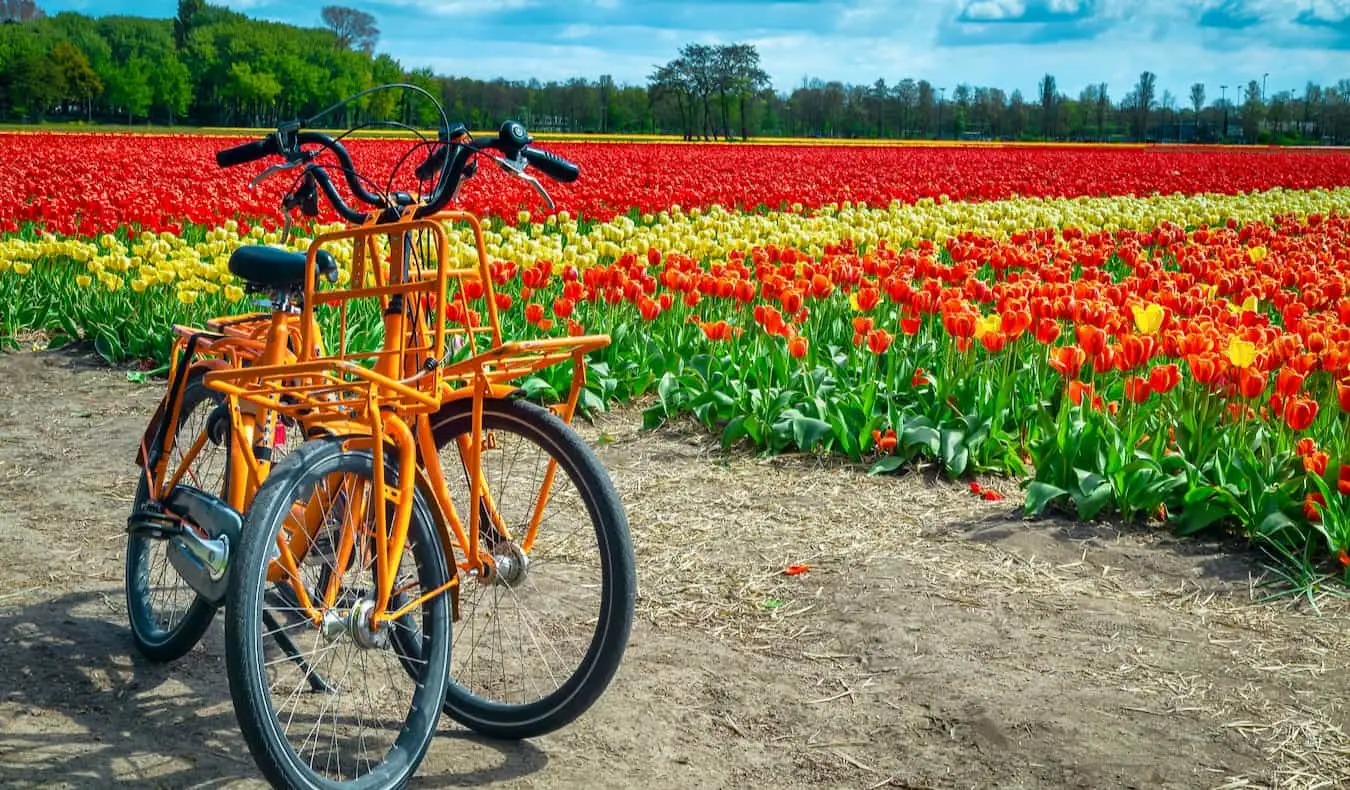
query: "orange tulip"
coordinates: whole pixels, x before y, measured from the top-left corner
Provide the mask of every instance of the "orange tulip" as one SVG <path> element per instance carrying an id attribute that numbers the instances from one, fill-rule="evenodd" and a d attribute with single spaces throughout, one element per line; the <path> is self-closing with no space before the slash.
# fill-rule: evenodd
<path id="1" fill-rule="evenodd" d="M 1267 383 L 1267 378 L 1265 374 L 1252 368 L 1244 368 L 1239 371 L 1238 378 L 1238 390 L 1241 396 L 1249 400 L 1260 397 L 1265 391 Z"/>
<path id="2" fill-rule="evenodd" d="M 867 333 L 866 341 L 869 349 L 872 353 L 880 355 L 888 350 L 893 340 L 893 336 L 884 330 L 880 329 L 875 329 Z"/>
<path id="3" fill-rule="evenodd" d="M 1047 317 L 1041 319 L 1037 322 L 1034 335 L 1037 341 L 1048 346 L 1056 341 L 1060 334 L 1061 330 L 1059 322 L 1052 318 Z"/>
<path id="4" fill-rule="evenodd" d="M 1070 345 L 1056 348 L 1051 351 L 1049 364 L 1055 370 L 1066 378 L 1072 378 L 1076 376 L 1086 358 L 1086 354 L 1077 346 Z"/>
<path id="5" fill-rule="evenodd" d="M 1321 514 L 1318 506 L 1325 507 L 1326 504 L 1325 499 L 1320 492 L 1314 492 L 1306 495 L 1303 506 L 1303 512 L 1305 517 L 1311 522 L 1317 523 L 1321 521 Z"/>
<path id="6" fill-rule="evenodd" d="M 1305 473 L 1312 475 L 1320 476 L 1324 474 L 1329 462 L 1329 455 L 1325 452 L 1316 452 L 1303 457 L 1303 464 Z"/>
<path id="7" fill-rule="evenodd" d="M 1298 393 L 1301 388 L 1306 376 L 1288 367 L 1284 367 L 1277 373 L 1275 389 L 1283 397 L 1290 397 Z"/>
<path id="8" fill-rule="evenodd" d="M 1125 382 L 1125 391 L 1126 397 L 1136 404 L 1144 403 L 1152 394 L 1148 378 L 1135 376 L 1129 376 Z"/>
<path id="9" fill-rule="evenodd" d="M 1169 392 L 1180 383 L 1180 373 L 1177 365 L 1170 363 L 1154 367 L 1150 372 L 1149 377 L 1150 388 L 1155 392 L 1162 394 Z"/>
<path id="10" fill-rule="evenodd" d="M 943 318 L 944 329 L 952 336 L 958 338 L 969 338 L 974 336 L 976 329 L 976 316 L 966 311 L 958 313 L 944 313 Z"/>
<path id="11" fill-rule="evenodd" d="M 1106 348 L 1107 340 L 1106 333 L 1100 329 L 1089 324 L 1080 324 L 1075 327 L 1076 338 L 1079 344 L 1088 355 L 1095 356 L 1099 354 Z"/>
<path id="12" fill-rule="evenodd" d="M 1211 384 L 1217 377 L 1221 371 L 1218 357 L 1211 353 L 1189 355 L 1186 360 L 1192 376 L 1199 383 L 1203 385 Z"/>
<path id="13" fill-rule="evenodd" d="M 1119 359 L 1122 370 L 1128 371 L 1136 369 L 1147 362 L 1152 356 L 1156 348 L 1156 339 L 1151 336 L 1128 335 L 1121 340 Z"/>
<path id="14" fill-rule="evenodd" d="M 1071 403 L 1075 405 L 1082 405 L 1085 400 L 1092 402 L 1093 396 L 1093 388 L 1091 384 L 1084 383 L 1080 380 L 1075 379 L 1068 383 L 1066 393 Z"/>
<path id="15" fill-rule="evenodd" d="M 795 335 L 789 339 L 787 346 L 790 356 L 796 359 L 801 359 L 806 356 L 808 349 L 808 342 L 806 337 L 801 335 Z"/>

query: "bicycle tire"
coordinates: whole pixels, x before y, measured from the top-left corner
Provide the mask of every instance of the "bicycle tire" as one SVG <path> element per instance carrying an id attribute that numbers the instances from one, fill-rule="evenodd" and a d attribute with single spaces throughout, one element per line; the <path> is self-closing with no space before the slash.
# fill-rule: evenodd
<path id="1" fill-rule="evenodd" d="M 182 617 L 163 626 L 156 612 L 151 576 L 152 555 L 157 545 L 166 551 L 171 550 L 167 539 L 153 537 L 143 532 L 130 532 L 128 538 L 125 559 L 125 595 L 133 643 L 140 654 L 154 663 L 168 663 L 186 655 L 202 638 L 215 617 L 216 607 L 196 592 L 182 580 L 164 553 L 162 570 L 156 576 L 162 581 L 167 576 L 181 583 L 183 590 L 193 598 L 182 610 Z M 207 416 L 223 399 L 203 384 L 201 372 L 192 374 L 185 385 L 173 444 L 170 450 L 170 469 L 176 464 L 173 453 L 179 447 L 178 436 L 200 407 L 206 406 Z M 228 476 L 228 440 L 213 445 L 223 453 L 221 479 L 210 493 L 221 494 Z M 143 469 L 140 475 L 133 505 L 134 514 L 149 497 L 149 486 Z M 199 453 L 193 467 L 203 459 Z M 210 449 L 203 446 L 202 454 Z M 193 442 L 197 431 L 193 431 Z"/>
<path id="2" fill-rule="evenodd" d="M 294 666 L 323 694 L 296 696 L 301 686 L 284 679 L 279 685 L 300 707 L 315 697 L 336 699 L 338 704 L 364 694 L 369 703 L 392 692 L 386 687 L 359 682 L 348 685 L 346 673 L 335 688 L 320 673 L 337 662 L 338 647 L 347 647 L 348 671 L 354 654 L 363 668 L 381 660 L 397 677 L 412 677 L 405 715 L 373 730 L 372 737 L 395 737 L 379 763 L 363 760 L 370 770 L 361 776 L 361 757 L 355 757 L 347 728 L 341 728 L 347 747 L 347 760 L 356 759 L 355 776 L 347 781 L 320 774 L 312 757 L 307 764 L 300 754 L 309 742 L 308 734 L 298 752 L 287 736 L 301 711 L 292 710 L 283 727 L 269 684 L 269 664 L 264 649 L 268 636 L 259 625 L 267 623 L 268 571 L 278 534 L 295 504 L 308 502 L 331 475 L 369 480 L 374 466 L 370 452 L 345 449 L 340 438 L 310 440 L 275 466 L 259 489 L 245 521 L 240 549 L 232 565 L 225 618 L 227 676 L 238 724 L 260 770 L 275 787 L 366 790 L 403 787 L 423 759 L 437 728 L 448 672 L 451 631 L 450 607 L 447 595 L 437 595 L 405 619 L 419 612 L 417 656 L 394 655 L 409 639 L 389 639 L 384 646 L 363 648 L 352 631 L 330 637 L 306 619 L 276 632 L 289 632 L 307 626 L 315 644 L 328 639 L 328 646 L 313 653 L 314 662 L 307 667 L 290 654 L 273 662 L 279 675 Z M 437 589 L 451 578 L 432 512 L 420 495 L 414 502 L 406 549 L 416 564 L 414 579 L 421 590 Z M 383 714 L 356 714 L 362 754 L 367 746 L 365 723 L 379 721 Z M 338 573 L 355 572 L 359 579 L 369 567 L 356 562 Z M 332 715 L 333 745 L 338 746 L 338 711 Z M 323 708 L 311 733 L 328 726 Z M 397 478 L 397 468 L 385 467 L 391 485 Z M 327 501 L 337 508 L 341 496 L 329 495 Z M 409 672 L 410 662 L 422 665 L 421 673 Z M 392 631 L 411 630 L 400 620 Z M 322 767 L 333 768 L 331 755 Z M 339 747 L 337 759 L 340 769 L 343 756 Z M 400 568 L 408 569 L 407 554 Z"/>
<path id="3" fill-rule="evenodd" d="M 595 604 L 582 603 L 574 608 L 595 621 L 579 661 L 553 690 L 534 699 L 507 700 L 511 680 L 504 669 L 490 684 L 468 676 L 476 651 L 474 635 L 482 627 L 506 626 L 513 617 L 497 611 L 507 597 L 518 606 L 515 616 L 525 623 L 525 594 L 498 596 L 490 609 L 479 615 L 470 599 L 479 590 L 476 581 L 460 578 L 461 620 L 457 623 L 445 712 L 454 720 L 481 735 L 512 740 L 541 736 L 571 723 L 591 707 L 609 686 L 625 653 L 633 619 L 637 584 L 634 558 L 626 515 L 610 478 L 593 451 L 573 429 L 547 409 L 518 399 L 490 399 L 483 403 L 482 423 L 485 434 L 491 432 L 499 450 L 512 434 L 558 462 L 550 503 L 560 496 L 560 485 L 572 485 L 593 531 L 595 554 L 600 563 L 599 598 Z M 449 477 L 465 466 L 457 451 L 456 438 L 470 431 L 472 415 L 470 400 L 450 403 L 431 418 L 435 443 L 442 451 L 443 473 Z M 566 601 L 593 587 L 595 579 L 589 579 L 591 587 L 566 580 L 548 589 L 548 581 L 525 590 L 552 624 L 562 622 Z M 547 557 L 552 535 L 542 528 L 531 551 L 526 581 L 538 580 L 541 548 Z M 506 486 L 489 469 L 484 471 L 494 498 L 505 511 Z M 464 470 L 463 497 L 452 495 L 458 503 L 467 500 L 467 474 Z M 530 642 L 540 653 L 532 660 L 541 662 L 544 651 L 537 641 Z M 511 657 L 503 655 L 486 661 L 511 662 Z M 518 660 L 520 672 L 529 670 L 528 661 Z M 569 572 L 560 567 L 559 578 Z"/>

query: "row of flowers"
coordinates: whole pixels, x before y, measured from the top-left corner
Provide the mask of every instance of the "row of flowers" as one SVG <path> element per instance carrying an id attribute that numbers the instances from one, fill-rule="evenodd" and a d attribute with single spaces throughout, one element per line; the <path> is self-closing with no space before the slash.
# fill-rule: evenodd
<path id="1" fill-rule="evenodd" d="M 1280 187 L 1303 190 L 1350 184 L 1350 159 L 1334 151 L 1128 148 L 1079 146 L 924 147 L 920 146 L 832 147 L 789 145 L 719 146 L 631 143 L 559 143 L 546 146 L 580 164 L 583 177 L 574 184 L 549 186 L 560 203 L 581 216 L 605 221 L 632 212 L 655 213 L 672 206 L 782 209 L 796 204 L 810 209 L 849 201 L 881 206 L 946 198 L 960 202 L 1003 200 L 1019 196 L 1045 198 L 1113 195 L 1238 194 Z M 33 223 L 57 235 L 91 235 L 129 227 L 176 233 L 188 225 L 213 226 L 232 218 L 264 221 L 272 229 L 280 222 L 280 195 L 293 184 L 293 176 L 284 174 L 250 190 L 244 184 L 263 164 L 223 170 L 214 165 L 214 152 L 242 140 L 193 136 L 144 136 L 101 134 L 0 134 L 0 161 L 5 162 L 5 178 L 0 183 L 0 235 Z M 419 191 L 411 171 L 426 155 L 406 140 L 347 140 L 363 174 L 386 174 L 399 168 L 391 179 L 381 178 L 378 186 Z M 484 168 L 462 199 L 469 210 L 507 216 L 535 204 L 531 193 L 493 168 Z"/>

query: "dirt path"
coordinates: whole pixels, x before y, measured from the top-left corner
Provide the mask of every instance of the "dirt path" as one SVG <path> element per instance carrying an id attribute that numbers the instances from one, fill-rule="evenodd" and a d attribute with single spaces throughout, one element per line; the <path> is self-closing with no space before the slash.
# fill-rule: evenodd
<path id="1" fill-rule="evenodd" d="M 1326 603 L 1319 617 L 1275 605 L 1250 605 L 1248 558 L 1215 547 L 1102 528 L 1019 523 L 1009 503 L 981 503 L 961 488 L 912 477 L 875 479 L 830 463 L 721 454 L 700 431 L 674 428 L 643 434 L 630 412 L 606 416 L 586 432 L 598 442 L 629 509 L 639 560 L 639 616 L 624 667 L 603 700 L 574 726 L 531 743 L 505 744 L 474 740 L 447 721 L 414 786 L 719 788 L 1325 787 L 1350 785 L 1350 742 L 1346 721 L 1350 660 L 1350 608 Z M 236 728 L 225 683 L 219 624 L 192 655 L 167 668 L 134 658 L 126 627 L 122 587 L 122 530 L 134 485 L 133 448 L 162 386 L 129 384 L 124 375 L 69 353 L 0 353 L 0 787 L 256 787 L 256 771 Z M 812 573 L 788 578 L 779 571 L 790 562 L 810 562 Z"/>

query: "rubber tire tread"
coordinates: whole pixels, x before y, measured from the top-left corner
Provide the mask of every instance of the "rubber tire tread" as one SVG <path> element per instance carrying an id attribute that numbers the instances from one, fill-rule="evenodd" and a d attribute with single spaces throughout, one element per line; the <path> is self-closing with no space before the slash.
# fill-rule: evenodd
<path id="1" fill-rule="evenodd" d="M 442 594 L 426 604 L 430 609 L 429 620 L 443 637 L 434 641 L 425 682 L 418 687 L 404 730 L 413 733 L 412 749 L 392 749 L 377 770 L 353 782 L 338 782 L 306 774 L 278 725 L 268 695 L 249 670 L 261 654 L 258 613 L 267 584 L 265 575 L 277 531 L 300 488 L 314 467 L 325 464 L 327 472 L 367 472 L 371 467 L 370 452 L 342 449 L 343 439 L 311 439 L 274 466 L 257 493 L 244 525 L 240 550 L 233 561 L 225 616 L 226 670 L 237 721 L 259 769 L 274 787 L 314 790 L 384 790 L 404 787 L 421 763 L 436 732 L 449 668 L 449 647 L 452 640 L 449 597 Z M 417 541 L 419 573 L 424 589 L 435 589 L 451 579 L 444 548 L 440 544 L 431 511 L 420 494 L 415 500 L 408 541 Z M 358 470 L 342 460 L 347 455 L 361 458 Z M 396 483 L 397 468 L 388 464 L 389 484 Z M 333 456 L 338 458 L 336 468 L 331 468 Z"/>
<path id="2" fill-rule="evenodd" d="M 548 409 L 515 398 L 483 401 L 483 428 L 510 431 L 548 451 L 577 488 L 597 529 L 598 546 L 603 553 L 601 607 L 596 634 L 575 673 L 550 695 L 530 703 L 512 704 L 483 699 L 460 686 L 452 677 L 446 694 L 445 713 L 457 722 L 481 735 L 506 740 L 531 738 L 556 731 L 578 718 L 598 700 L 613 679 L 625 653 L 634 615 L 637 582 L 634 557 L 626 514 L 610 477 L 590 446 L 569 426 Z M 471 428 L 471 400 L 451 402 L 431 418 L 436 447 L 444 448 Z"/>

